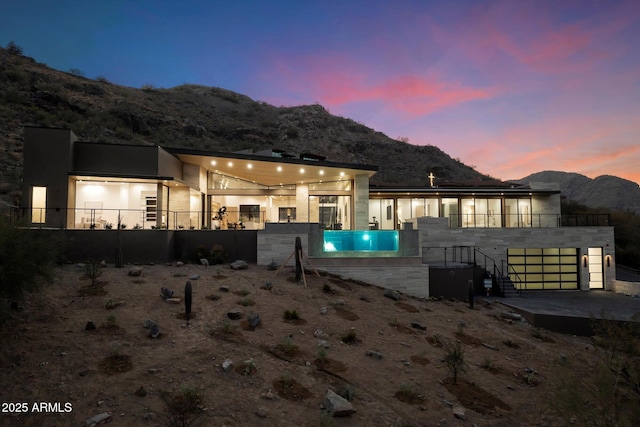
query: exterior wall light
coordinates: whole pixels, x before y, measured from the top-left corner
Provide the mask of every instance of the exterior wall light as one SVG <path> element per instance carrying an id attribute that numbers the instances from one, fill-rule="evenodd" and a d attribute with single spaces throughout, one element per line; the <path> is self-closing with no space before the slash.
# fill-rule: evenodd
<path id="1" fill-rule="evenodd" d="M 606 265 L 607 267 L 611 267 L 611 255 L 606 255 L 605 259 L 606 261 Z"/>
<path id="2" fill-rule="evenodd" d="M 583 255 L 583 267 L 585 267 L 585 269 L 588 265 L 588 257 L 587 255 Z"/>

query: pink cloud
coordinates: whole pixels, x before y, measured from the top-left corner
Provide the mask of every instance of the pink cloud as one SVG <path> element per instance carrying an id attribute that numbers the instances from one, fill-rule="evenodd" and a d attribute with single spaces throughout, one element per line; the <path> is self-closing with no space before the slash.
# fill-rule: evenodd
<path id="1" fill-rule="evenodd" d="M 458 81 L 448 81 L 434 76 L 410 75 L 390 75 L 382 77 L 376 75 L 376 68 L 334 55 L 314 55 L 313 57 L 294 59 L 279 58 L 275 63 L 276 78 L 272 72 L 270 79 L 277 78 L 290 92 L 302 92 L 307 97 L 329 107 L 343 107 L 349 104 L 362 103 L 378 103 L 391 110 L 414 116 L 425 115 L 468 102 L 492 98 L 498 91 L 494 88 L 480 88 L 466 85 Z"/>

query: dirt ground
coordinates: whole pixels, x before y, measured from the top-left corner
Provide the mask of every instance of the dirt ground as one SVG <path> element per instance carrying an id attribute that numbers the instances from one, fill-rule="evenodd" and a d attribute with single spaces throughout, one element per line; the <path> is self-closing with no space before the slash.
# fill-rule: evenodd
<path id="1" fill-rule="evenodd" d="M 57 269 L 55 281 L 14 311 L 2 331 L 0 356 L 2 409 L 0 426 L 79 426 L 95 415 L 109 411 L 115 426 L 166 425 L 167 404 L 162 397 L 188 386 L 202 396 L 200 416 L 194 425 L 225 426 L 553 426 L 562 424 L 550 408 L 555 375 L 565 368 L 587 376 L 599 356 L 590 339 L 537 330 L 525 322 L 501 317 L 510 310 L 501 304 L 476 300 L 473 310 L 466 302 L 424 300 L 403 295 L 399 302 L 384 296 L 384 289 L 335 277 L 307 274 L 308 287 L 295 283 L 293 269 L 286 267 L 276 276 L 264 267 L 250 265 L 248 269 L 235 271 L 226 266 L 174 265 L 143 265 L 141 277 L 129 276 L 132 265 L 118 270 L 112 264 L 103 269 L 96 290 L 76 264 Z M 357 412 L 346 418 L 331 418 L 322 407 L 327 388 L 349 397 Z M 454 384 L 445 360 L 449 343 L 462 341 L 466 368 Z M 186 280 L 193 286 L 192 320 L 186 325 L 183 303 L 167 303 L 160 295 L 161 286 L 171 289 L 182 299 Z M 150 318 L 159 325 L 160 336 L 153 340 L 143 325 Z M 253 330 L 246 319 L 253 313 L 260 314 L 261 324 Z M 45 413 L 33 410 L 41 402 L 54 404 Z M 240 310 L 243 318 L 230 321 L 228 311 Z M 16 413 L 18 406 L 7 403 L 27 403 L 25 413 Z M 226 359 L 233 360 L 233 367 L 226 372 L 221 366 Z M 85 330 L 88 321 L 94 322 L 97 330 Z M 326 340 L 327 350 L 319 350 L 319 340 Z M 271 289 L 263 288 L 271 280 Z"/>

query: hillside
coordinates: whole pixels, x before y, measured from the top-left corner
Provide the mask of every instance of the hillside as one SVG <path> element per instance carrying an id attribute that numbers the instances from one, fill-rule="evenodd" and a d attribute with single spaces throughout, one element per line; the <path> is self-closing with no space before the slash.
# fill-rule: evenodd
<path id="1" fill-rule="evenodd" d="M 426 174 L 433 172 L 441 182 L 492 179 L 452 158 L 435 146 L 417 146 L 396 140 L 350 119 L 332 115 L 319 104 L 290 107 L 277 107 L 225 89 L 187 84 L 165 90 L 148 86 L 138 89 L 111 84 L 105 77 L 86 78 L 81 75 L 54 70 L 26 56 L 0 48 L 0 196 L 6 201 L 18 202 L 22 160 L 23 127 L 27 125 L 71 128 L 81 140 L 112 143 L 152 144 L 217 151 L 276 148 L 292 152 L 311 152 L 324 155 L 331 161 L 379 165 L 379 172 L 371 181 L 381 183 L 426 184 Z"/>
<path id="2" fill-rule="evenodd" d="M 563 196 L 570 200 L 592 208 L 603 208 L 640 213 L 640 186 L 634 182 L 617 177 L 608 175 L 599 176 L 594 179 L 575 173 L 571 173 L 555 171 L 542 171 L 514 181 L 520 183 L 528 183 L 534 181 L 548 183 L 558 183 Z"/>
<path id="3" fill-rule="evenodd" d="M 0 394 L 3 402 L 58 402 L 72 405 L 71 413 L 1 413 L 1 426 L 79 426 L 98 414 L 109 413 L 116 426 L 167 425 L 167 392 L 177 397 L 182 389 L 200 397 L 192 411 L 201 418 L 192 426 L 497 426 L 540 426 L 583 425 L 597 415 L 606 421 L 618 409 L 621 426 L 637 425 L 638 396 L 618 376 L 616 396 L 593 392 L 603 382 L 604 352 L 593 339 L 535 329 L 499 302 L 477 301 L 472 310 L 466 302 L 425 300 L 402 295 L 398 302 L 384 296 L 381 288 L 336 277 L 307 275 L 308 287 L 296 283 L 290 267 L 276 275 L 252 264 L 247 270 L 235 271 L 226 266 L 172 265 L 117 268 L 106 266 L 94 287 L 81 269 L 71 264 L 56 270 L 56 281 L 9 313 L 11 319 L 0 328 L 2 343 L 0 358 L 4 379 Z M 167 303 L 160 296 L 161 286 L 175 290 L 175 296 L 182 297 L 186 279 L 194 276 L 192 315 L 188 326 L 184 318 L 184 305 Z M 344 418 L 332 418 L 322 407 L 328 388 L 349 398 L 356 413 Z M 446 361 L 456 340 L 465 343 L 459 350 L 466 367 L 454 385 Z M 159 336 L 154 340 L 143 326 L 149 318 L 159 326 Z M 262 322 L 254 329 L 247 321 L 250 314 L 258 314 Z M 142 271 L 140 276 L 128 275 L 128 269 Z M 553 408 L 561 406 L 566 423 Z M 96 328 L 85 329 L 90 320 Z"/>

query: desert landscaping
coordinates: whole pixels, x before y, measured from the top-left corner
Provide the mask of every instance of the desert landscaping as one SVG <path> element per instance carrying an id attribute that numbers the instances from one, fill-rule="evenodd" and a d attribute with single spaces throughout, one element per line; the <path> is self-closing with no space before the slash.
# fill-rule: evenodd
<path id="1" fill-rule="evenodd" d="M 288 266 L 277 272 L 254 264 L 238 271 L 225 266 L 172 263 L 166 265 L 106 266 L 66 265 L 57 269 L 54 281 L 10 311 L 2 330 L 2 402 L 27 403 L 27 413 L 0 413 L 0 425 L 47 426 L 91 425 L 92 421 L 122 426 L 183 425 L 176 422 L 180 415 L 185 425 L 218 426 L 262 425 L 267 426 L 548 426 L 563 425 L 562 419 L 552 408 L 559 379 L 572 372 L 578 378 L 590 375 L 604 354 L 591 338 L 563 335 L 534 328 L 498 301 L 476 299 L 472 309 L 468 302 L 414 298 L 325 273 L 319 277 L 311 270 L 306 270 L 306 284 L 296 283 L 294 270 Z M 189 323 L 185 320 L 184 291 L 186 281 L 192 283 L 192 308 Z M 60 403 L 41 413 L 32 410 L 39 402 Z M 325 401 L 325 395 L 339 396 L 338 408 Z M 457 367 L 457 382 L 452 376 Z"/>

